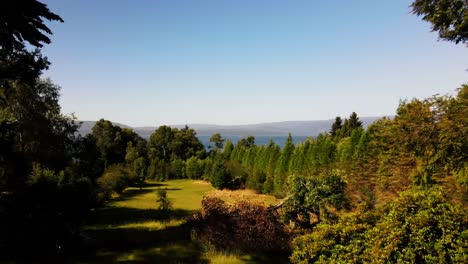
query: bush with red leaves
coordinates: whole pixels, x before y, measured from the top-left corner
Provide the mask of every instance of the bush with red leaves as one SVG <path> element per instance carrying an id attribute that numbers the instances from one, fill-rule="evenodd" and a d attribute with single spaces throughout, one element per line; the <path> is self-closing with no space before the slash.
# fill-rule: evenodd
<path id="1" fill-rule="evenodd" d="M 193 223 L 194 230 L 200 240 L 213 246 L 218 250 L 240 250 L 244 252 L 261 253 L 259 252 L 288 251 L 290 245 L 291 233 L 287 226 L 280 222 L 278 214 L 273 210 L 271 210 L 260 204 L 252 203 L 246 201 L 242 201 L 232 205 L 227 204 L 219 198 L 209 197 L 205 197 L 202 202 L 202 212 L 194 216 Z"/>

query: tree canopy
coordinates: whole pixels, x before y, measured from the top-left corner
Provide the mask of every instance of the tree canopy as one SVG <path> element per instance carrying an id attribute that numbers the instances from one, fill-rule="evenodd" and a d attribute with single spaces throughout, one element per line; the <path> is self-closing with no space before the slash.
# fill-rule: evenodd
<path id="1" fill-rule="evenodd" d="M 45 21 L 56 21 L 63 22 L 63 19 L 58 15 L 50 11 L 46 5 L 36 0 L 7 0 L 2 2 L 0 10 L 0 46 L 4 49 L 12 50 L 13 49 L 22 49 L 25 47 L 24 42 L 27 42 L 33 46 L 40 48 L 45 44 L 50 44 L 50 39 L 48 35 L 52 34 L 52 31 L 46 26 Z"/>
<path id="2" fill-rule="evenodd" d="M 422 19 L 432 24 L 432 31 L 437 31 L 440 38 L 448 41 L 452 41 L 456 43 L 466 43 L 468 40 L 468 1 L 464 0 L 416 0 L 411 4 L 412 11 L 415 15 L 422 16 Z"/>

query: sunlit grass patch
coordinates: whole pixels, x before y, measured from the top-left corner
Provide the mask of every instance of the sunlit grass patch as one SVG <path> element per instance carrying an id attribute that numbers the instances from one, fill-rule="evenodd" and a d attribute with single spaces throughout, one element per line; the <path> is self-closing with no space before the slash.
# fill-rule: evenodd
<path id="1" fill-rule="evenodd" d="M 247 255 L 243 255 L 231 253 L 220 252 L 212 250 L 209 250 L 203 254 L 203 257 L 209 260 L 211 264 L 234 264 L 251 263 L 251 257 Z"/>
<path id="2" fill-rule="evenodd" d="M 259 194 L 252 190 L 213 190 L 206 195 L 219 198 L 228 203 L 233 204 L 240 201 L 247 201 L 259 203 L 262 203 L 267 206 L 277 203 L 279 201 L 276 197 L 269 195 Z"/>
<path id="3" fill-rule="evenodd" d="M 98 209 L 95 213 L 93 224 L 86 227 L 86 231 L 92 239 L 90 243 L 94 250 L 94 254 L 85 259 L 83 263 L 254 263 L 258 262 L 253 256 L 233 253 L 219 252 L 208 250 L 199 242 L 191 239 L 190 230 L 185 223 L 191 216 L 201 209 L 201 201 L 206 194 L 220 196 L 229 201 L 233 202 L 242 199 L 264 203 L 268 205 L 277 202 L 274 197 L 266 195 L 259 195 L 252 191 L 216 191 L 208 182 L 187 180 L 172 180 L 165 182 L 148 182 L 141 187 L 131 187 L 126 189 L 122 195 L 115 197 L 103 208 Z M 157 190 L 165 189 L 172 206 L 169 211 L 159 210 L 157 199 Z M 269 263 L 261 260 L 260 263 Z"/>
<path id="4" fill-rule="evenodd" d="M 171 227 L 179 226 L 185 222 L 185 220 L 172 220 L 168 221 L 154 221 L 140 222 L 130 223 L 122 225 L 113 226 L 112 228 L 119 229 L 119 228 L 124 229 L 132 228 L 141 229 L 145 229 L 150 231 L 155 230 L 160 230 Z"/>

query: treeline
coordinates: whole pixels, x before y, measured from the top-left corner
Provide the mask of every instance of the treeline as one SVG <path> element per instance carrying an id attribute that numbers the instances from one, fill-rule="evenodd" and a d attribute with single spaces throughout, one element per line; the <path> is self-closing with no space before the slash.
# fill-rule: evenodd
<path id="1" fill-rule="evenodd" d="M 91 134 L 85 136 L 84 141 L 94 143 L 99 156 L 93 160 L 100 165 L 102 172 L 126 171 L 127 176 L 135 183 L 142 183 L 145 179 L 162 180 L 184 178 L 209 180 L 216 188 L 250 188 L 262 193 L 272 194 L 278 197 L 286 197 L 289 187 L 288 182 L 292 174 L 320 179 L 330 176 L 339 176 L 346 184 L 346 194 L 354 205 L 365 202 L 372 207 L 386 202 L 396 197 L 398 193 L 412 186 L 429 187 L 435 185 L 440 185 L 449 190 L 453 200 L 463 204 L 467 203 L 467 132 L 468 122 L 466 113 L 468 86 L 464 84 L 457 92 L 456 96 L 436 96 L 423 100 L 402 101 L 394 118 L 382 118 L 364 130 L 358 116 L 354 112 L 346 118 L 337 117 L 328 132 L 322 133 L 294 146 L 291 134 L 282 148 L 272 141 L 267 145 L 255 145 L 255 137 L 249 136 L 238 141 L 235 145 L 218 134 L 214 134 L 210 139 L 211 143 L 207 150 L 196 136 L 196 132 L 188 127 L 180 129 L 162 126 L 155 130 L 147 142 L 130 129 L 114 126 L 110 121 L 100 120 L 94 126 Z M 104 178 L 121 177 L 122 173 L 104 173 Z"/>
<path id="2" fill-rule="evenodd" d="M 355 112 L 344 120 L 337 118 L 329 131 L 294 146 L 291 134 L 282 149 L 272 141 L 266 146 L 257 146 L 252 136 L 242 139 L 235 145 L 218 134 L 212 135 L 212 147 L 207 152 L 191 128 L 176 129 L 164 126 L 158 128 L 147 142 L 130 129 L 123 129 L 101 119 L 85 137 L 78 136 L 76 119 L 62 114 L 59 103 L 59 87 L 50 80 L 41 78 L 51 63 L 41 54 L 40 47 L 51 42 L 47 34 L 51 33 L 44 21 L 63 21 L 39 1 L 11 2 L 1 5 L 4 16 L 0 16 L 0 105 L 0 259 L 21 261 L 20 257 L 27 258 L 63 255 L 75 250 L 80 252 L 80 241 L 84 239 L 81 228 L 91 210 L 100 206 L 115 193 L 121 192 L 129 185 L 141 186 L 148 177 L 160 181 L 177 178 L 207 179 L 217 188 L 248 188 L 286 198 L 282 209 L 284 218 L 311 232 L 294 240 L 292 261 L 302 263 L 315 261 L 356 263 L 371 262 L 467 262 L 467 246 L 466 215 L 456 205 L 466 206 L 468 196 L 468 85 L 463 85 L 454 96 L 436 96 L 423 100 L 402 101 L 393 119 L 383 118 L 364 130 Z M 243 210 L 228 209 L 224 215 L 241 227 L 243 217 L 232 218 L 231 212 L 248 212 L 256 208 L 245 205 Z M 414 8 L 418 14 L 440 9 L 415 1 Z M 462 1 L 456 1 L 459 12 L 466 12 Z M 341 214 L 343 210 L 356 210 L 354 215 Z M 253 218 L 268 219 L 254 214 Z M 456 41 L 467 39 L 464 35 Z"/>
<path id="3" fill-rule="evenodd" d="M 248 137 L 240 141 L 235 145 L 228 141 L 225 145 L 223 151 L 216 156 L 225 158 L 227 168 L 233 168 L 230 180 L 241 179 L 245 186 L 263 193 L 269 193 L 281 197 L 286 195 L 288 178 L 292 175 L 320 178 L 331 175 L 340 176 L 347 184 L 346 192 L 356 204 L 365 201 L 372 205 L 385 202 L 395 197 L 400 192 L 413 185 L 424 186 L 441 185 L 451 190 L 452 198 L 463 203 L 467 202 L 468 130 L 468 85 L 463 85 L 457 92 L 456 96 L 436 96 L 423 100 L 416 99 L 400 102 L 395 118 L 382 118 L 364 130 L 356 113 L 352 113 L 348 118 L 337 117 L 329 132 L 320 134 L 314 138 L 309 138 L 305 142 L 294 145 L 290 134 L 282 149 L 272 141 L 266 146 L 256 146 L 254 137 Z"/>
<path id="4" fill-rule="evenodd" d="M 467 205 L 468 191 L 468 85 L 464 85 L 457 90 L 456 96 L 436 96 L 423 100 L 401 101 L 394 119 L 382 118 L 364 130 L 355 112 L 343 120 L 337 117 L 329 132 L 321 134 L 302 143 L 293 145 L 291 134 L 282 149 L 273 142 L 266 146 L 256 146 L 254 137 L 247 137 L 235 145 L 228 141 L 221 152 L 223 139 L 219 134 L 212 137 L 217 147 L 205 160 L 213 160 L 212 172 L 223 171 L 222 175 L 215 172 L 204 176 L 219 188 L 229 188 L 246 187 L 285 198 L 280 203 L 259 214 L 257 220 L 248 222 L 249 217 L 243 217 L 237 233 L 247 233 L 266 218 L 272 210 L 277 210 L 284 223 L 294 230 L 282 229 L 285 233 L 278 235 L 277 240 L 290 238 L 290 262 L 297 263 L 389 263 L 397 262 L 420 263 L 464 263 L 468 261 L 467 249 L 468 242 L 467 215 L 463 208 Z M 235 236 L 215 237 L 223 229 L 214 220 L 207 220 L 200 236 L 207 243 L 214 245 L 229 245 L 225 241 L 244 241 Z M 203 215 L 215 215 L 221 210 L 217 206 L 203 204 Z M 269 221 L 269 226 L 281 229 L 282 225 L 275 221 Z"/>

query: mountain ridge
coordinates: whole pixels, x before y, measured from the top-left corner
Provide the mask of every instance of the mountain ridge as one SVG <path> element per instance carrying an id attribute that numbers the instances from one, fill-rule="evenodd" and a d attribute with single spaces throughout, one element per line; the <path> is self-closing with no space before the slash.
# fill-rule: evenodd
<path id="1" fill-rule="evenodd" d="M 328 131 L 335 120 L 333 119 L 329 119 L 325 120 L 306 120 L 270 122 L 241 125 L 228 125 L 206 124 L 181 124 L 167 125 L 174 128 L 182 128 L 187 126 L 194 129 L 199 136 L 207 136 L 216 133 L 220 133 L 225 136 L 245 136 L 249 135 L 258 136 L 284 136 L 290 133 L 295 136 L 315 136 L 323 132 Z M 148 138 L 159 126 L 138 126 L 132 127 L 121 123 L 111 122 L 115 125 L 125 128 L 130 128 L 144 138 Z M 96 121 L 78 121 L 82 124 L 78 132 L 82 135 L 89 134 Z M 360 117 L 359 119 L 363 122 L 363 126 L 366 127 L 377 120 L 385 116 L 371 116 L 369 117 Z"/>

